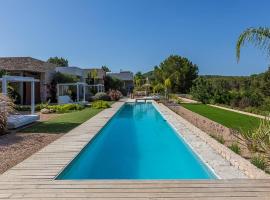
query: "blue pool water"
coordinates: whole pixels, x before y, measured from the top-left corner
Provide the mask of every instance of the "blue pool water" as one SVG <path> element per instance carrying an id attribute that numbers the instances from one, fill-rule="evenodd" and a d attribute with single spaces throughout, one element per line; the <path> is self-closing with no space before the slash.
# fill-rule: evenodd
<path id="1" fill-rule="evenodd" d="M 123 106 L 120 110 L 107 124 L 99 133 L 78 155 L 63 171 L 56 179 L 215 179 L 214 175 L 192 151 L 183 140 L 177 134 L 174 130 L 164 119 L 151 103 L 130 103 Z"/>

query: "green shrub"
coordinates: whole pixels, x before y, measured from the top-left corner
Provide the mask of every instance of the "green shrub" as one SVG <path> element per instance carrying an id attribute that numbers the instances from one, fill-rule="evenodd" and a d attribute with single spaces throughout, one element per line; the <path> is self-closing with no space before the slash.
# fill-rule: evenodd
<path id="1" fill-rule="evenodd" d="M 183 100 L 179 98 L 174 102 L 178 104 L 184 103 L 183 102 Z"/>
<path id="2" fill-rule="evenodd" d="M 241 135 L 245 142 L 248 148 L 251 152 L 259 152 L 265 156 L 269 161 L 270 159 L 270 121 L 266 119 L 262 119 L 258 128 L 254 130 L 246 132 L 241 132 Z"/>
<path id="3" fill-rule="evenodd" d="M 170 100 L 177 104 L 179 104 L 183 103 L 182 99 L 177 95 L 175 94 L 170 94 L 168 95 Z"/>
<path id="4" fill-rule="evenodd" d="M 109 95 L 103 92 L 99 92 L 98 94 L 97 92 L 93 98 L 95 100 L 97 100 L 110 101 L 111 99 Z"/>
<path id="5" fill-rule="evenodd" d="M 193 81 L 193 84 L 191 90 L 191 94 L 193 97 L 195 99 L 203 103 L 204 104 L 209 103 L 211 99 L 213 96 L 213 87 L 210 81 L 205 78 L 201 77 L 199 77 Z"/>
<path id="6" fill-rule="evenodd" d="M 159 83 L 160 84 L 156 84 L 153 88 L 153 92 L 156 93 L 163 94 L 165 92 L 165 88 L 163 84 Z"/>
<path id="7" fill-rule="evenodd" d="M 240 155 L 241 154 L 241 150 L 238 144 L 236 143 L 234 143 L 229 146 L 229 147 L 234 153 L 235 151 L 235 153 Z"/>
<path id="8" fill-rule="evenodd" d="M 31 111 L 31 106 L 29 105 L 15 105 L 15 108 L 14 109 L 18 111 Z M 42 109 L 47 107 L 47 104 L 37 104 L 36 106 L 35 104 L 35 109 L 36 111 L 40 111 Z"/>
<path id="9" fill-rule="evenodd" d="M 84 109 L 84 106 L 79 104 L 65 104 L 63 105 L 55 105 L 47 106 L 46 108 L 53 111 L 54 112 L 60 113 L 64 113 L 66 112 L 80 110 Z"/>
<path id="10" fill-rule="evenodd" d="M 108 102 L 101 100 L 93 102 L 92 107 L 96 109 L 101 109 L 110 108 L 110 104 Z"/>
<path id="11" fill-rule="evenodd" d="M 84 106 L 80 104 L 72 104 L 54 105 L 43 104 L 39 104 L 35 106 L 35 110 L 38 111 L 39 111 L 45 108 L 51 110 L 51 112 L 63 113 L 71 111 L 80 110 L 84 109 L 85 106 Z M 27 105 L 16 105 L 15 108 L 15 110 L 20 111 L 29 111 L 31 110 L 31 106 Z"/>
<path id="12" fill-rule="evenodd" d="M 260 169 L 265 170 L 267 169 L 268 165 L 267 161 L 264 157 L 260 155 L 257 155 L 251 158 L 251 163 Z"/>
<path id="13" fill-rule="evenodd" d="M 178 99 L 178 96 L 175 94 L 169 94 L 168 96 L 170 100 L 174 100 Z"/>

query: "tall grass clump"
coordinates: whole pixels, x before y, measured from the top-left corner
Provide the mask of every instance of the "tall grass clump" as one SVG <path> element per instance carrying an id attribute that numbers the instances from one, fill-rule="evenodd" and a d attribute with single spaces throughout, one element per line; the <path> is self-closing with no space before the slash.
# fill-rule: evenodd
<path id="1" fill-rule="evenodd" d="M 270 159 L 270 120 L 266 119 L 262 119 L 264 120 L 261 120 L 258 128 L 254 130 L 246 132 L 242 132 L 241 134 L 245 141 L 246 145 L 251 152 L 258 152 L 264 155 Z"/>
<path id="2" fill-rule="evenodd" d="M 240 132 L 242 140 L 245 142 L 246 146 L 249 150 L 254 156 L 252 157 L 251 162 L 253 164 L 259 168 L 265 170 L 269 167 L 270 159 L 270 122 L 269 117 L 260 121 L 259 127 L 258 128 L 251 131 L 245 132 Z"/>
<path id="3" fill-rule="evenodd" d="M 268 162 L 263 156 L 259 155 L 256 155 L 251 158 L 251 163 L 260 169 L 265 170 L 267 170 L 268 166 L 269 166 Z"/>
<path id="4" fill-rule="evenodd" d="M 241 154 L 241 150 L 240 146 L 236 143 L 234 143 L 230 145 L 229 148 L 230 149 L 237 154 L 241 155 L 239 154 Z"/>
<path id="5" fill-rule="evenodd" d="M 0 93 L 0 135 L 5 133 L 5 132 L 7 128 L 7 119 L 8 115 L 12 113 L 14 110 L 14 105 L 11 99 L 8 97 Z"/>
<path id="6" fill-rule="evenodd" d="M 209 135 L 220 143 L 223 144 L 225 144 L 225 140 L 223 136 L 218 134 L 219 135 L 213 134 L 211 134 Z"/>

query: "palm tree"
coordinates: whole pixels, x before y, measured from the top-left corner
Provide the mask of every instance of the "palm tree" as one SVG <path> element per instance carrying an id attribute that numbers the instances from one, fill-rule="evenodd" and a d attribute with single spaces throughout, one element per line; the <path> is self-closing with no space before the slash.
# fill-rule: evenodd
<path id="1" fill-rule="evenodd" d="M 95 85 L 96 84 L 96 80 L 98 77 L 98 71 L 95 69 L 91 71 L 88 73 L 88 78 L 92 80 L 93 80 L 93 84 Z"/>
<path id="2" fill-rule="evenodd" d="M 265 50 L 270 56 L 270 28 L 264 27 L 261 27 L 257 28 L 249 28 L 247 29 L 239 36 L 236 47 L 236 51 L 237 61 L 241 60 L 240 59 L 240 52 L 241 48 L 245 43 L 246 41 L 251 43 L 257 47 L 263 50 Z"/>
<path id="3" fill-rule="evenodd" d="M 171 81 L 168 77 L 164 82 L 165 92 L 165 98 L 168 98 L 168 94 L 170 89 L 172 85 L 171 86 Z"/>

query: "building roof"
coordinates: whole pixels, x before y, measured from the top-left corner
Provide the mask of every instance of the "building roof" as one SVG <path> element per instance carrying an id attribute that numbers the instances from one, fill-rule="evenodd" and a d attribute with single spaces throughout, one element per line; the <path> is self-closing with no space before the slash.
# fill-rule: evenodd
<path id="1" fill-rule="evenodd" d="M 122 71 L 119 73 L 107 73 L 107 75 L 112 77 L 117 78 L 124 81 L 133 81 L 133 73 L 129 71 Z"/>
<path id="2" fill-rule="evenodd" d="M 18 70 L 23 71 L 42 72 L 50 71 L 55 69 L 56 65 L 40 60 L 30 57 L 0 57 L 0 69 L 13 71 Z"/>

